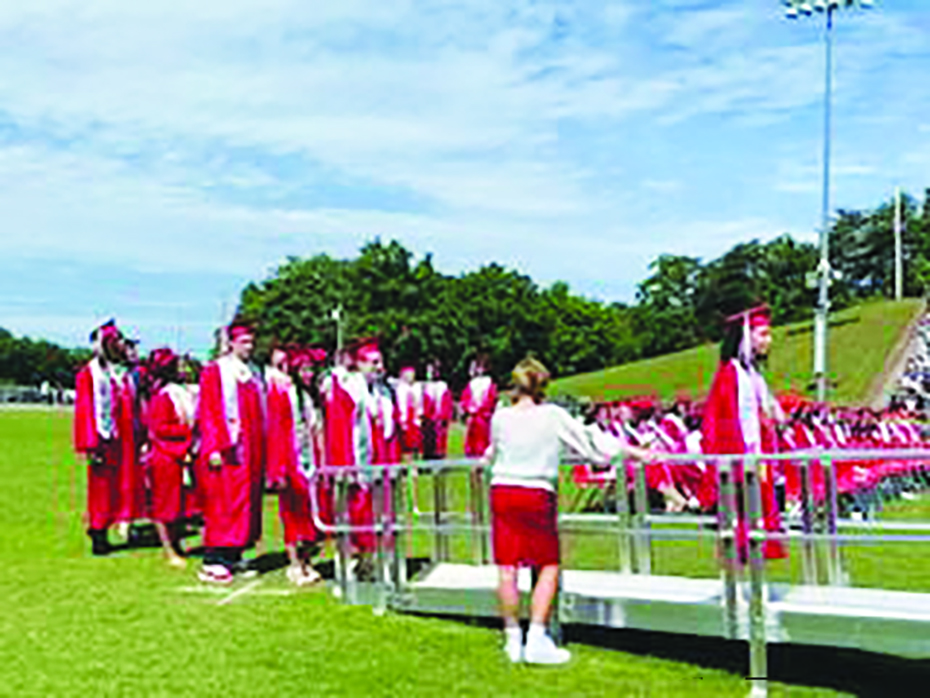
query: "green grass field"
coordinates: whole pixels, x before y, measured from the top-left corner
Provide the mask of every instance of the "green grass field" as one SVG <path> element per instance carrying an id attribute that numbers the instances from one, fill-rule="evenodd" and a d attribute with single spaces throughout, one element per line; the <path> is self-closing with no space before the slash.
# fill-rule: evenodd
<path id="1" fill-rule="evenodd" d="M 571 644 L 575 657 L 569 666 L 558 670 L 508 666 L 502 660 L 496 631 L 453 622 L 391 614 L 377 618 L 368 608 L 341 606 L 324 588 L 291 592 L 280 570 L 262 576 L 259 583 L 240 582 L 232 590 L 205 594 L 196 583 L 193 564 L 187 572 L 168 569 L 154 548 L 118 553 L 106 559 L 91 558 L 81 525 L 84 497 L 84 473 L 70 452 L 70 415 L 64 413 L 0 411 L 0 475 L 5 485 L 0 494 L 2 567 L 0 595 L 5 602 L 0 622 L 0 696 L 339 696 L 530 695 L 743 696 L 748 688 L 741 676 L 694 665 Z M 837 695 L 829 691 L 774 685 L 772 695 Z M 268 549 L 280 549 L 273 499 L 269 498 Z M 597 548 L 583 557 L 601 555 Z"/>
<path id="2" fill-rule="evenodd" d="M 908 300 L 898 303 L 885 301 L 868 303 L 831 315 L 829 366 L 831 377 L 837 384 L 830 398 L 840 404 L 861 404 L 868 401 L 875 386 L 876 377 L 885 374 L 894 349 L 908 326 L 923 306 L 920 300 Z M 572 376 L 554 381 L 550 392 L 552 396 L 564 395 L 583 396 L 596 400 L 609 400 L 636 395 L 653 395 L 667 400 L 683 394 L 695 398 L 706 395 L 718 363 L 719 345 L 705 345 L 677 353 L 606 369 L 602 371 Z M 812 351 L 812 322 L 773 328 L 773 347 L 767 372 L 770 387 L 776 391 L 794 390 L 805 393 L 809 382 Z"/>

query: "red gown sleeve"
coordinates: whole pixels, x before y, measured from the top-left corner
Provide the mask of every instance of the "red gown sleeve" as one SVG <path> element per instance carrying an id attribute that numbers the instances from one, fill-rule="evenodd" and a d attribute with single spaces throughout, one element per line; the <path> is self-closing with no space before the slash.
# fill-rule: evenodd
<path id="1" fill-rule="evenodd" d="M 739 417 L 737 398 L 738 386 L 735 367 L 729 362 L 720 365 L 711 388 L 705 408 L 702 425 L 703 447 L 705 453 L 728 454 L 743 453 L 745 449 Z"/>
<path id="2" fill-rule="evenodd" d="M 496 385 L 492 382 L 489 387 L 485 397 L 483 408 L 486 415 L 489 419 L 493 414 L 496 408 L 498 399 L 498 391 Z"/>
<path id="3" fill-rule="evenodd" d="M 444 421 L 451 420 L 453 416 L 453 402 L 451 392 L 452 391 L 446 390 L 443 394 L 439 411 L 438 419 Z"/>
<path id="4" fill-rule="evenodd" d="M 212 454 L 224 451 L 232 446 L 226 423 L 223 402 L 221 380 L 218 366 L 214 363 L 210 363 L 204 368 L 200 382 L 199 423 L 201 438 L 200 453 L 203 458 L 208 459 Z"/>
<path id="5" fill-rule="evenodd" d="M 285 480 L 289 467 L 289 461 L 293 458 L 294 430 L 293 416 L 291 412 L 289 395 L 273 384 L 269 389 L 267 400 L 267 417 L 266 470 L 267 478 L 270 483 L 280 484 Z"/>
<path id="6" fill-rule="evenodd" d="M 469 382 L 463 391 L 460 400 L 460 404 L 463 415 L 472 415 L 472 399 L 471 386 Z"/>
<path id="7" fill-rule="evenodd" d="M 165 393 L 161 393 L 152 400 L 149 411 L 149 431 L 151 440 L 159 450 L 179 459 L 184 457 L 189 449 L 192 435 L 192 430 L 177 414 L 174 404 L 169 396 Z"/>
<path id="8" fill-rule="evenodd" d="M 92 377 L 89 368 L 83 367 L 76 376 L 75 414 L 73 426 L 73 435 L 74 447 L 76 451 L 85 453 L 96 449 L 98 445 L 98 435 L 95 421 L 93 383 Z"/>

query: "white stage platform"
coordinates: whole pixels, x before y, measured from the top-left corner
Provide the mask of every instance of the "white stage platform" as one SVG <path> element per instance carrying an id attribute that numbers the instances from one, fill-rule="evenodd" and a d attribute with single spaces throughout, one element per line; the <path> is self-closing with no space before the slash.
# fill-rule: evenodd
<path id="1" fill-rule="evenodd" d="M 842 647 L 912 658 L 930 658 L 930 594 L 923 594 L 843 587 L 795 586 L 772 584 L 767 587 L 766 618 L 766 642 Z M 722 580 L 625 574 L 600 571 L 564 570 L 559 605 L 559 622 L 747 640 L 749 636 L 748 609 L 748 584 L 740 585 L 735 624 L 727 628 L 723 584 Z M 497 572 L 495 566 L 442 563 L 431 566 L 409 582 L 393 603 L 396 610 L 443 615 L 495 617 L 498 613 L 496 598 Z M 520 590 L 526 595 L 531 587 L 528 572 L 520 575 Z"/>

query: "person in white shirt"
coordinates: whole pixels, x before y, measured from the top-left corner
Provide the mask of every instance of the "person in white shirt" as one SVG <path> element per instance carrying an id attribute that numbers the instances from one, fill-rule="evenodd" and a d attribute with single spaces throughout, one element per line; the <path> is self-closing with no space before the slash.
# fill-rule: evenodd
<path id="1" fill-rule="evenodd" d="M 514 392 L 512 406 L 497 409 L 491 421 L 491 441 L 484 458 L 491 465 L 491 519 L 493 554 L 499 569 L 499 599 L 504 625 L 506 656 L 513 662 L 524 661 L 541 664 L 561 664 L 570 660 L 570 651 L 556 647 L 545 630 L 559 577 L 559 548 L 556 487 L 562 445 L 584 457 L 604 465 L 613 454 L 604 453 L 592 444 L 584 425 L 559 406 L 542 403 L 550 374 L 538 360 L 527 358 L 518 363 L 512 373 Z M 530 626 L 524 646 L 518 620 L 519 602 L 517 572 L 520 565 L 539 569 L 538 579 L 532 593 Z M 632 457 L 646 457 L 646 452 L 624 445 L 621 450 Z"/>

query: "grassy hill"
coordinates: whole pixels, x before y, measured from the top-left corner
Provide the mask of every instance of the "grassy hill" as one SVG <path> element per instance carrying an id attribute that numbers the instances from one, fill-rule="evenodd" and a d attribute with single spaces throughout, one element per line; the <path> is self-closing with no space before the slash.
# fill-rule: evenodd
<path id="1" fill-rule="evenodd" d="M 836 386 L 829 397 L 839 404 L 862 404 L 868 401 L 885 372 L 893 367 L 897 349 L 908 327 L 923 306 L 923 301 L 911 299 L 900 302 L 883 301 L 868 303 L 833 314 L 830 320 L 828 369 Z M 697 398 L 707 393 L 717 365 L 719 344 L 701 346 L 677 353 L 556 380 L 550 391 L 551 396 L 568 395 L 596 400 L 608 400 L 637 395 L 649 395 L 670 399 L 682 394 Z M 767 373 L 770 386 L 776 391 L 794 390 L 806 394 L 810 379 L 813 333 L 813 322 L 808 322 L 774 328 L 774 342 Z"/>

